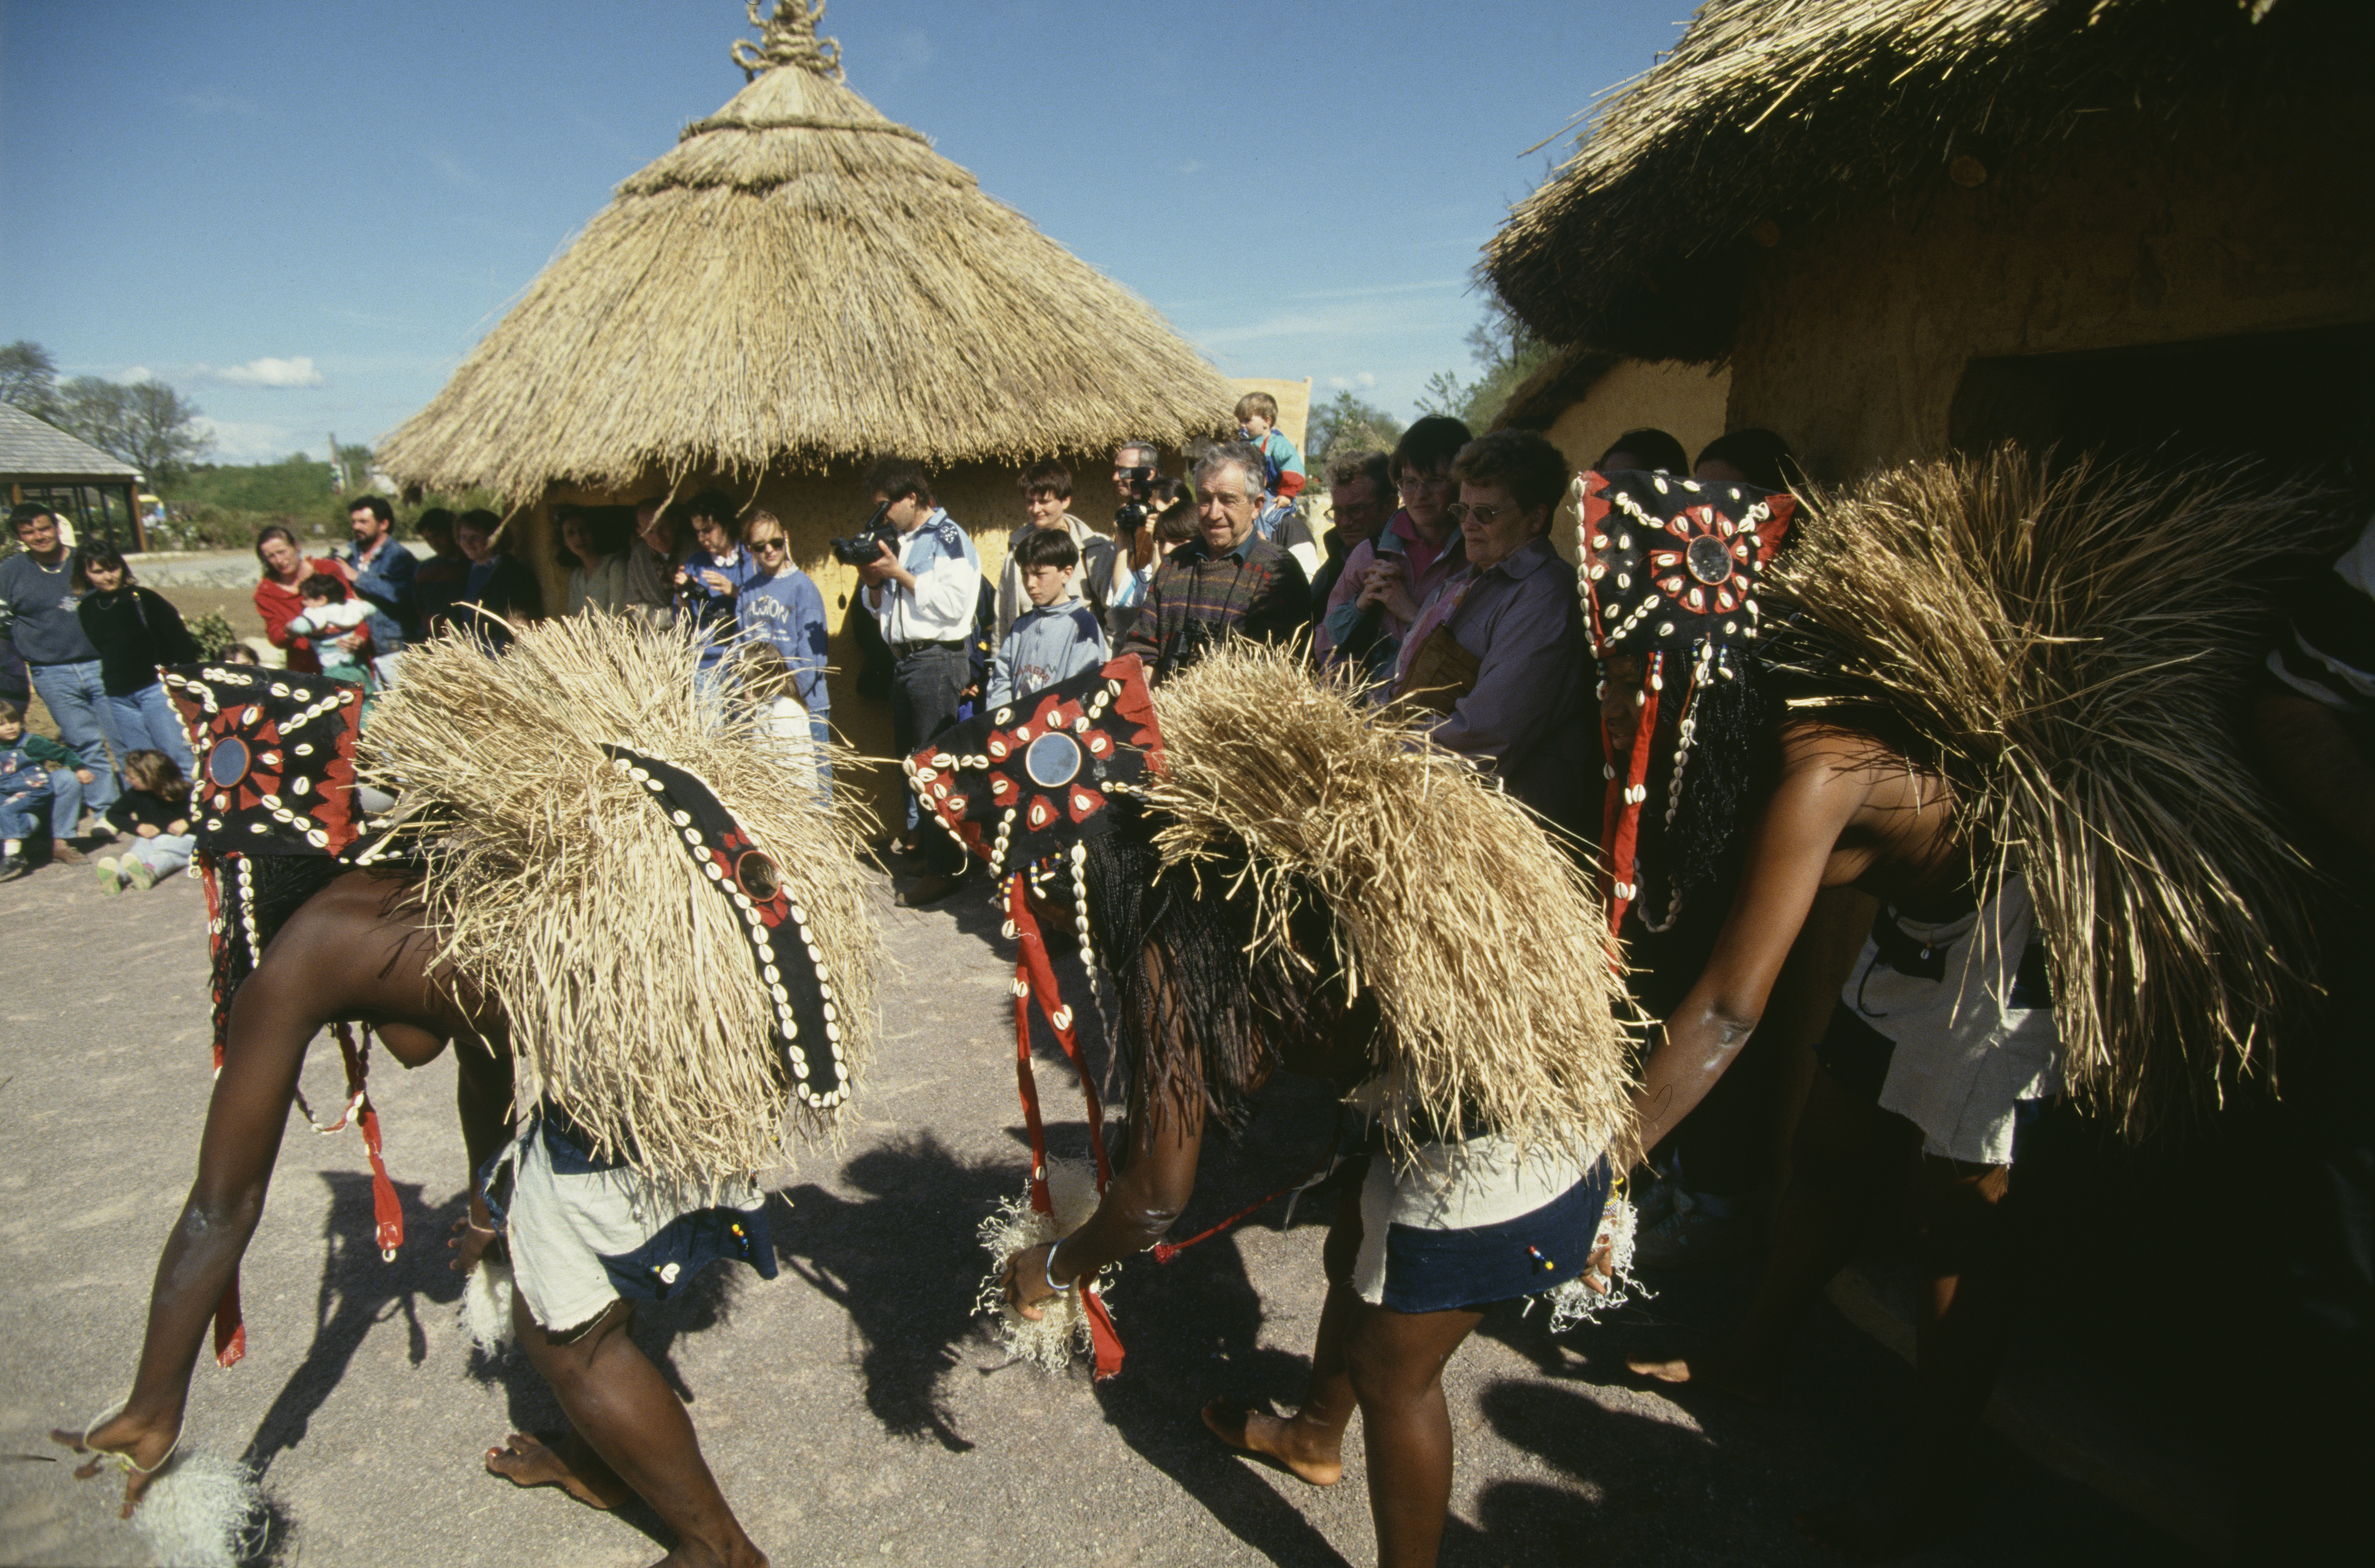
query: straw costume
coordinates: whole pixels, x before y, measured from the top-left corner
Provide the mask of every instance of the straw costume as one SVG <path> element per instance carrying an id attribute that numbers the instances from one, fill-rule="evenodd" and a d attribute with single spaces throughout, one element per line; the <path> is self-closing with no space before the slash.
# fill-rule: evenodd
<path id="1" fill-rule="evenodd" d="M 2262 1069 L 2271 1023 L 2301 1000 L 2313 937 L 2304 912 L 2309 868 L 2283 839 L 2278 816 L 2235 737 L 2241 704 L 2275 624 L 2281 568 L 2319 560 L 2325 533 L 2310 492 L 2240 469 L 2153 470 L 2047 461 L 2006 446 L 1981 459 L 1906 466 L 1811 502 L 1821 520 L 1774 569 L 1774 586 L 1801 607 L 1790 660 L 1802 688 L 1791 707 L 1852 726 L 1875 713 L 1912 760 L 1948 778 L 1973 860 L 1972 901 L 1983 910 L 2033 902 L 2035 948 L 2005 939 L 1987 984 L 2013 1009 L 2050 1004 L 2062 1085 L 2084 1108 L 2133 1139 L 2185 1124 L 2214 1106 L 2237 1078 Z M 1894 939 L 1878 926 L 1857 972 L 1921 955 L 1879 952 Z M 1921 1087 L 1891 1083 L 1892 1096 L 1916 1101 Z"/>
<path id="2" fill-rule="evenodd" d="M 1233 639 L 1150 694 L 1132 657 L 958 728 L 908 762 L 909 775 L 943 824 L 1004 878 L 1023 958 L 1018 967 L 1018 1054 L 1034 1159 L 1029 1198 L 985 1229 L 998 1263 L 1077 1226 L 1093 1193 L 1052 1203 L 1029 1064 L 1025 996 L 1038 996 L 1068 1053 L 1080 1054 L 1020 887 L 1068 881 L 1092 983 L 1110 989 L 1115 1071 L 1138 1115 L 1176 1117 L 1190 1091 L 1223 1127 L 1242 1124 L 1253 1091 L 1301 1044 L 1333 1041 L 1341 1087 L 1358 1110 L 1353 1152 L 1371 1152 L 1360 1289 L 1370 1303 L 1424 1312 L 1438 1289 L 1472 1302 L 1562 1290 L 1565 1310 L 1581 1304 L 1583 1267 L 1601 1235 L 1609 1157 L 1628 1159 L 1631 1127 L 1625 1045 L 1613 1011 L 1619 996 L 1588 888 L 1525 809 L 1341 679 L 1315 679 L 1294 653 Z M 1101 1376 L 1119 1366 L 1087 1288 L 1035 1324 L 1003 1315 L 1015 1351 L 1058 1365 L 1072 1337 L 1098 1348 Z M 1100 1189 L 1107 1175 L 1092 1077 L 1084 1068 Z"/>
<path id="3" fill-rule="evenodd" d="M 1929 1151 L 1972 1162 L 2006 1163 L 2017 1113 L 2065 1091 L 2131 1137 L 2187 1117 L 2255 1065 L 2268 1024 L 2298 996 L 2298 978 L 2277 955 L 2307 951 L 2297 892 L 2302 871 L 2231 736 L 2236 710 L 2270 624 L 2266 563 L 2302 543 L 2301 491 L 2200 468 L 2169 475 L 2047 463 L 2007 447 L 1982 460 L 1907 466 L 1814 501 L 1780 552 L 1792 498 L 1659 476 L 1584 474 L 1575 488 L 1589 548 L 1582 586 L 1601 656 L 1646 654 L 1650 674 L 1625 774 L 1610 773 L 1611 908 L 1646 900 L 1661 931 L 1696 902 L 1719 918 L 1740 836 L 1755 818 L 1757 766 L 1785 710 L 1833 724 L 1946 781 L 1968 870 L 1953 908 L 1882 909 L 1821 1052 L 1837 1075 L 1923 1127 Z M 1662 725 L 1681 670 L 1680 722 Z"/>
<path id="4" fill-rule="evenodd" d="M 520 1123 L 517 1139 L 481 1178 L 535 1320 L 562 1337 L 620 1299 L 661 1300 L 714 1259 L 738 1256 L 767 1278 L 776 1272 L 757 1176 L 787 1162 L 792 1135 L 830 1133 L 872 1050 L 877 948 L 857 866 L 855 819 L 793 778 L 759 746 L 747 717 L 705 725 L 693 698 L 697 649 L 688 638 L 617 618 L 568 618 L 523 630 L 501 658 L 454 639 L 408 654 L 405 678 L 373 716 L 365 769 L 416 813 L 397 831 L 424 850 L 421 893 L 444 969 L 498 1004 L 508 1020 Z"/>

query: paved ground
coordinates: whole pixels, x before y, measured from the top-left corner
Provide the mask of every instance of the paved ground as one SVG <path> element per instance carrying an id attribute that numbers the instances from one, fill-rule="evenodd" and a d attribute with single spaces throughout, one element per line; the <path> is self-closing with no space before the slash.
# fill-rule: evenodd
<path id="1" fill-rule="evenodd" d="M 1004 963 L 992 912 L 967 898 L 952 912 L 881 912 L 904 973 L 889 993 L 886 1041 L 843 1154 L 815 1151 L 779 1180 L 774 1216 L 782 1278 L 714 1271 L 696 1294 L 646 1314 L 640 1338 L 684 1393 L 729 1500 L 778 1563 L 1339 1563 L 1374 1561 L 1356 1437 L 1348 1480 L 1322 1492 L 1223 1455 L 1194 1415 L 1212 1393 L 1293 1397 L 1318 1308 L 1318 1229 L 1307 1212 L 1282 1233 L 1275 1211 L 1165 1266 L 1134 1261 L 1113 1298 L 1130 1362 L 1109 1385 L 1001 1366 L 968 1315 L 985 1260 L 972 1238 L 979 1216 L 1022 1181 Z M 230 1372 L 200 1362 L 188 1436 L 259 1464 L 280 1515 L 279 1561 L 312 1565 L 639 1564 L 665 1550 L 654 1519 L 604 1515 L 484 1477 L 478 1456 L 512 1427 L 547 1427 L 558 1409 L 525 1362 L 476 1361 L 459 1330 L 441 1237 L 459 1208 L 463 1161 L 443 1061 L 408 1076 L 384 1065 L 375 1084 L 410 1240 L 393 1265 L 370 1246 L 368 1171 L 353 1133 L 317 1138 L 294 1123 L 244 1277 L 251 1353 Z M 77 872 L 53 867 L 0 890 L 0 942 L 10 981 L 0 1005 L 0 1562 L 136 1564 L 144 1550 L 96 1483 L 78 1487 L 51 1457 L 45 1430 L 90 1417 L 127 1387 L 156 1254 L 189 1178 L 207 1082 L 202 890 L 186 878 L 109 900 Z M 1890 1458 L 1911 1386 L 1903 1365 L 1826 1311 L 1784 1405 L 1764 1411 L 1691 1393 L 1677 1401 L 1628 1387 L 1620 1357 L 1637 1336 L 1720 1324 L 1738 1309 L 1743 1278 L 1664 1280 L 1660 1298 L 1555 1341 L 1512 1309 L 1495 1315 L 1448 1374 L 1459 1462 L 1447 1564 L 1819 1562 L 1789 1524 L 1794 1510 L 1849 1493 Z M 1983 1456 L 1990 1503 L 1969 1537 L 1918 1561 L 1937 1564 L 2183 1561 L 2168 1540 L 1991 1441 Z M 1289 1089 L 1265 1105 L 1247 1138 L 1209 1155 L 1191 1230 L 1294 1174 L 1324 1137 L 1324 1105 Z M 1042 1068 L 1060 1142 L 1083 1138 L 1060 1067 Z M 336 1052 L 321 1050 L 304 1079 L 317 1107 L 338 1100 Z"/>

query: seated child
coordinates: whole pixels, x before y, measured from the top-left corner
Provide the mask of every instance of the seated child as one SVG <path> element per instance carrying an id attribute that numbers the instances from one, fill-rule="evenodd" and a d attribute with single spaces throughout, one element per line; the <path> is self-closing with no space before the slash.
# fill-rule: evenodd
<path id="1" fill-rule="evenodd" d="M 108 821 L 132 839 L 123 857 L 103 857 L 93 864 L 104 893 L 113 894 L 127 885 L 147 890 L 161 878 L 186 867 L 194 849 L 189 785 L 171 759 L 151 749 L 128 752 L 123 766 L 128 786 L 108 811 Z"/>
<path id="2" fill-rule="evenodd" d="M 366 685 L 366 662 L 370 656 L 368 639 L 360 648 L 349 648 L 337 641 L 361 627 L 374 611 L 370 602 L 351 596 L 346 582 L 325 572 L 308 576 L 298 586 L 305 609 L 289 622 L 289 634 L 313 640 L 324 675 L 334 680 L 359 685 Z"/>
<path id="3" fill-rule="evenodd" d="M 231 643 L 224 649 L 220 656 L 223 663 L 251 666 L 260 666 L 262 661 L 254 647 L 242 639 Z"/>
<path id="4" fill-rule="evenodd" d="M 53 857 L 69 863 L 81 858 L 67 842 L 82 811 L 82 786 L 95 780 L 77 755 L 48 737 L 26 734 L 22 709 L 13 701 L 0 701 L 0 881 L 14 880 L 30 873 L 30 866 L 24 853 L 26 840 L 46 830 L 53 840 Z"/>
<path id="5" fill-rule="evenodd" d="M 1066 529 L 1037 529 L 1014 547 L 1025 594 L 1033 607 L 1018 617 L 995 656 L 985 698 L 991 709 L 1024 701 L 1041 690 L 1101 665 L 1108 657 L 1106 638 L 1095 612 L 1084 602 L 1065 602 L 1080 557 L 1079 548 Z"/>
<path id="6" fill-rule="evenodd" d="M 819 788 L 829 802 L 833 779 L 830 762 L 824 749 L 830 739 L 829 725 L 823 714 L 812 714 L 800 700 L 796 672 L 781 652 L 769 643 L 757 643 L 748 646 L 739 658 L 738 671 L 745 699 L 752 709 L 761 749 L 780 760 L 802 787 Z"/>
<path id="7" fill-rule="evenodd" d="M 1272 539 L 1307 480 L 1304 460 L 1294 441 L 1276 428 L 1278 409 L 1274 397 L 1256 391 L 1240 397 L 1235 410 L 1242 437 L 1260 453 L 1265 467 L 1264 489 L 1269 500 L 1255 520 L 1255 530 L 1265 539 Z"/>

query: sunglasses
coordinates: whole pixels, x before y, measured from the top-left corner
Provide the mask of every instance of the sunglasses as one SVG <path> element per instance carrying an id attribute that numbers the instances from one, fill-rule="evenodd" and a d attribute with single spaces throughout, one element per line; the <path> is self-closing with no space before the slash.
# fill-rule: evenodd
<path id="1" fill-rule="evenodd" d="M 773 553 L 784 551 L 787 548 L 787 540 L 778 537 L 748 540 L 749 548 L 754 552 L 764 552 Z"/>

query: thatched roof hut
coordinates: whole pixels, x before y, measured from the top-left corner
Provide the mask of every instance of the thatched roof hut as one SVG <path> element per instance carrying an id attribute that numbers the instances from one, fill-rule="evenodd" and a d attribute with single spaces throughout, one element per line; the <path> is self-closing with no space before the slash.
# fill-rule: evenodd
<path id="1" fill-rule="evenodd" d="M 2356 324 L 2375 320 L 2375 246 L 2364 204 L 2351 201 L 2375 152 L 2363 67 L 2375 41 L 2375 6 L 2324 0 L 1706 0 L 1672 54 L 1601 101 L 1571 160 L 1513 213 L 1485 255 L 1489 281 L 1530 326 L 1553 340 L 1645 360 L 1730 363 L 1730 424 L 1777 428 L 1835 475 L 2002 433 L 2080 440 L 2081 403 L 2116 404 L 2183 369 L 1980 369 L 1989 363 Z M 2035 398 L 2083 382 L 2088 393 L 2043 414 Z M 2251 376 L 2280 383 L 2279 353 Z"/>
<path id="2" fill-rule="evenodd" d="M 980 190 L 974 177 L 844 85 L 835 47 L 813 30 L 823 6 L 780 0 L 761 45 L 736 51 L 752 79 L 718 112 L 686 126 L 676 147 L 633 176 L 468 357 L 433 401 L 384 442 L 383 466 L 408 488 L 484 486 L 526 503 L 557 481 L 622 491 L 659 476 L 812 470 L 894 450 L 937 466 L 1101 451 L 1129 438 L 1173 443 L 1216 430 L 1234 399 L 1219 373 L 1142 302 Z"/>
<path id="3" fill-rule="evenodd" d="M 761 43 L 735 46 L 749 84 L 716 112 L 688 125 L 674 148 L 632 177 L 460 366 L 443 391 L 380 445 L 382 467 L 409 490 L 488 487 L 509 504 L 511 547 L 545 574 L 548 604 L 560 602 L 560 574 L 550 548 L 552 507 L 564 502 L 612 503 L 715 486 L 784 521 L 795 558 L 834 607 L 833 720 L 857 747 L 880 756 L 891 749 L 885 705 L 856 698 L 858 651 L 843 618 L 857 581 L 826 545 L 866 516 L 862 475 L 872 457 L 892 453 L 925 462 L 942 506 L 973 534 L 988 572 L 998 571 L 1010 528 L 1024 521 L 1017 468 L 1042 456 L 1067 460 L 1077 477 L 1074 510 L 1094 524 L 1111 516 L 1105 477 L 1114 447 L 1133 440 L 1176 448 L 1227 427 L 1237 391 L 1149 307 L 980 190 L 973 176 L 844 86 L 837 45 L 815 34 L 822 0 L 780 0 L 762 22 Z"/>

